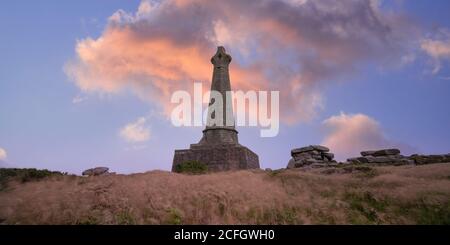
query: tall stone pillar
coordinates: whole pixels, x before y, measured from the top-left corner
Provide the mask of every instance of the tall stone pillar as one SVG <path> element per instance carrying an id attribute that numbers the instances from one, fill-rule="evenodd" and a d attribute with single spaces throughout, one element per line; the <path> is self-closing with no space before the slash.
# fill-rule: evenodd
<path id="1" fill-rule="evenodd" d="M 224 124 L 220 125 L 217 125 L 212 121 L 211 117 L 215 119 L 218 115 L 213 112 L 209 111 L 208 115 L 214 114 L 212 116 L 207 118 L 207 125 L 203 133 L 203 137 L 199 144 L 238 144 L 238 133 L 235 129 L 232 104 L 231 98 L 228 99 L 227 92 L 231 90 L 229 71 L 229 65 L 232 59 L 231 56 L 226 53 L 224 47 L 218 47 L 216 54 L 211 58 L 211 62 L 214 66 L 211 87 L 211 91 L 216 91 L 220 93 L 222 98 L 222 118 L 220 121 Z M 210 101 L 210 105 L 215 102 L 211 97 Z M 227 125 L 228 121 L 231 125 Z"/>
<path id="2" fill-rule="evenodd" d="M 235 128 L 233 115 L 231 98 L 227 98 L 227 92 L 231 90 L 231 86 L 229 72 L 229 65 L 232 60 L 231 56 L 227 54 L 224 47 L 218 47 L 216 54 L 211 58 L 211 62 L 214 66 L 211 87 L 211 91 L 218 91 L 222 96 L 222 104 L 223 108 L 222 113 L 222 125 L 216 125 L 217 119 L 216 117 L 221 115 L 214 112 L 209 111 L 208 116 L 207 125 L 203 132 L 203 136 L 198 144 L 191 144 L 190 149 L 182 150 L 175 150 L 172 171 L 174 171 L 177 165 L 189 161 L 195 160 L 208 165 L 209 171 L 218 171 L 259 168 L 259 160 L 258 156 L 246 147 L 239 144 L 238 139 L 238 133 Z M 210 105 L 215 103 L 214 98 L 210 98 Z"/>

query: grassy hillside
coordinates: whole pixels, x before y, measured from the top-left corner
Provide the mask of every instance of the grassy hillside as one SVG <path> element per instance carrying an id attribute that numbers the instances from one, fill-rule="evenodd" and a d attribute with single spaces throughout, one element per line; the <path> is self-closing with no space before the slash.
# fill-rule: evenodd
<path id="1" fill-rule="evenodd" d="M 339 173 L 329 170 L 319 169 L 307 172 L 299 170 L 265 171 L 244 171 L 208 174 L 204 175 L 185 175 L 159 171 L 130 175 L 115 175 L 95 177 L 82 177 L 62 175 L 51 176 L 43 179 L 24 182 L 11 178 L 0 192 L 0 223 L 9 224 L 450 224 L 450 164 L 434 164 L 421 166 L 381 167 L 359 167 Z"/>

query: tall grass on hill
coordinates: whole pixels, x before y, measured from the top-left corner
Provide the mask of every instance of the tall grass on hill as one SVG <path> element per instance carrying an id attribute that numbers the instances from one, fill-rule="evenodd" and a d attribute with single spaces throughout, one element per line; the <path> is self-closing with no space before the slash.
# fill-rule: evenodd
<path id="1" fill-rule="evenodd" d="M 130 175 L 115 175 L 92 177 L 63 176 L 22 183 L 18 181 L 8 182 L 8 188 L 0 191 L 0 223 L 9 224 L 214 224 L 450 224 L 450 164 L 434 164 L 422 166 L 355 168 L 347 173 L 335 173 L 321 169 L 311 171 L 291 170 L 267 171 L 258 170 L 214 173 L 199 175 L 188 175 L 159 171 Z"/>

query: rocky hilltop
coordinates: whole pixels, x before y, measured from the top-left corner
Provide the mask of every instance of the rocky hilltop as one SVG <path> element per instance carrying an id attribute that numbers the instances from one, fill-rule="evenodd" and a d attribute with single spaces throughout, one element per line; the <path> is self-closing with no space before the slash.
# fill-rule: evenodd
<path id="1" fill-rule="evenodd" d="M 325 149 L 316 148 L 309 155 L 320 163 L 303 161 L 307 164 L 292 169 L 270 170 L 246 170 L 195 175 L 156 171 L 134 175 L 104 174 L 85 177 L 33 170 L 0 170 L 3 185 L 0 189 L 0 223 L 5 224 L 450 224 L 450 163 L 444 163 L 420 165 L 416 164 L 404 164 L 400 166 L 384 166 L 368 163 L 334 163 Z M 419 161 L 428 162 L 431 157 L 420 156 Z M 367 156 L 382 157 L 374 153 L 368 153 Z M 322 164 L 320 168 L 313 168 L 314 164 Z"/>

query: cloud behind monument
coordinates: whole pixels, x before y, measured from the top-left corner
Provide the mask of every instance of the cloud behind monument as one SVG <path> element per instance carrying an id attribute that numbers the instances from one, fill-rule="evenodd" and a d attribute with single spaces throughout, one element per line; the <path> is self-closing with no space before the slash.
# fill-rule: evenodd
<path id="1" fill-rule="evenodd" d="M 379 7 L 375 1 L 247 1 L 199 1 L 194 0 L 153 2 L 143 0 L 135 13 L 129 13 L 119 10 L 111 16 L 101 36 L 96 38 L 84 38 L 77 42 L 76 57 L 65 65 L 65 73 L 85 92 L 116 93 L 129 89 L 139 97 L 161 108 L 169 115 L 171 110 L 170 94 L 178 89 L 189 90 L 194 82 L 210 82 L 209 55 L 217 44 L 226 46 L 236 59 L 232 65 L 231 81 L 235 89 L 250 90 L 281 90 L 281 119 L 288 124 L 311 120 L 323 106 L 321 88 L 326 83 L 343 79 L 357 71 L 359 63 L 375 61 L 392 62 L 400 59 L 406 42 L 406 35 L 411 29 L 401 15 L 393 15 Z"/>

